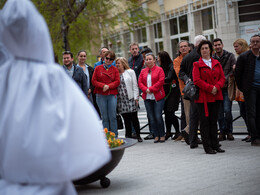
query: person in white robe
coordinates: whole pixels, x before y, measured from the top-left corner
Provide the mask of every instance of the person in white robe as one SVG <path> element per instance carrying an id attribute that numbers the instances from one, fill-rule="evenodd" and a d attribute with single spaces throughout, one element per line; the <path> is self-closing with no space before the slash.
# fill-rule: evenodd
<path id="1" fill-rule="evenodd" d="M 46 23 L 30 0 L 8 0 L 0 13 L 0 132 L 0 194 L 38 194 L 42 195 L 53 194 L 72 195 L 77 193 L 71 181 L 91 174 L 109 161 L 111 156 L 98 115 L 90 102 L 86 98 L 81 90 L 59 65 L 54 63 L 53 50 L 50 37 Z"/>

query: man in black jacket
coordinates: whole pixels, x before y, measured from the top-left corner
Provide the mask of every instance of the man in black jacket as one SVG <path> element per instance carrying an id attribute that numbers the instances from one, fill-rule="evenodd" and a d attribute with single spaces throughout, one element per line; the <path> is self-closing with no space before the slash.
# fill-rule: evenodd
<path id="1" fill-rule="evenodd" d="M 179 78 L 184 81 L 185 85 L 188 81 L 191 81 L 192 79 L 193 62 L 195 62 L 199 60 L 200 56 L 197 52 L 197 47 L 202 40 L 206 40 L 205 36 L 199 35 L 194 38 L 194 44 L 195 48 L 188 54 L 184 57 L 181 63 L 179 75 Z M 182 131 L 183 138 L 184 137 L 187 144 L 190 144 L 191 149 L 199 147 L 198 146 L 198 138 L 197 134 L 199 119 L 199 114 L 197 106 L 194 101 L 195 100 L 190 100 L 190 127 L 189 134 L 185 131 L 186 130 Z"/>
<path id="2" fill-rule="evenodd" d="M 141 53 L 139 51 L 139 44 L 137 42 L 133 42 L 135 43 L 130 44 L 130 51 L 132 55 L 128 60 L 129 67 L 134 70 L 136 75 L 137 79 L 138 80 L 143 64 L 143 57 Z"/>
<path id="3" fill-rule="evenodd" d="M 65 70 L 68 74 L 79 86 L 82 90 L 84 94 L 88 97 L 88 83 L 87 78 L 82 68 L 73 64 L 73 55 L 70 51 L 66 51 L 64 52 L 63 53 L 63 66 Z"/>
<path id="4" fill-rule="evenodd" d="M 260 51 L 259 53 L 260 45 L 260 35 L 255 35 L 251 37 L 250 42 L 251 50 L 245 52 L 238 57 L 236 65 L 235 73 L 235 77 L 238 89 L 242 91 L 245 99 L 248 128 L 251 135 L 251 146 L 260 146 Z"/>

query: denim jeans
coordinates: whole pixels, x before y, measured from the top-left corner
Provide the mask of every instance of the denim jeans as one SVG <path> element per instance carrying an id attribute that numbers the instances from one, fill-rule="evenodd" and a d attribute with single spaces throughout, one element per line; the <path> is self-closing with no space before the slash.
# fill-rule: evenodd
<path id="1" fill-rule="evenodd" d="M 259 139 L 260 139 L 260 89 L 252 87 L 252 88 L 249 93 L 249 94 L 246 95 L 244 94 L 246 106 L 246 110 L 248 126 L 249 132 L 251 135 L 252 140 Z"/>
<path id="2" fill-rule="evenodd" d="M 218 120 L 219 128 L 221 133 L 232 133 L 233 131 L 233 125 L 232 108 L 232 100 L 231 102 L 228 96 L 228 92 L 227 89 L 222 89 L 223 99 L 224 100 L 220 103 L 218 115 Z"/>
<path id="3" fill-rule="evenodd" d="M 117 126 L 117 120 L 116 116 L 117 112 L 116 110 L 117 106 L 117 95 L 106 95 L 96 94 L 96 99 L 99 109 L 101 113 L 102 123 L 104 128 L 106 128 L 110 131 L 114 132 L 116 136 L 118 135 Z"/>
<path id="4" fill-rule="evenodd" d="M 162 115 L 162 111 L 164 107 L 164 104 L 165 100 L 163 99 L 159 101 L 151 100 L 146 100 L 144 101 L 147 113 L 147 115 L 149 120 L 150 126 L 155 137 L 161 137 L 165 136 L 164 123 Z"/>

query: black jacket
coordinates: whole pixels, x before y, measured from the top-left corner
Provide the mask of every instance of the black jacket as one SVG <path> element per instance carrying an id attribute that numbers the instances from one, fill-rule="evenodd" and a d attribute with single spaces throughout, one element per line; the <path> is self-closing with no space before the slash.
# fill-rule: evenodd
<path id="1" fill-rule="evenodd" d="M 143 64 L 143 57 L 141 53 L 138 53 L 140 54 L 134 57 L 132 55 L 128 60 L 129 67 L 134 70 L 137 78 L 138 80 Z"/>
<path id="2" fill-rule="evenodd" d="M 225 80 L 225 84 L 223 88 L 227 88 L 228 87 L 228 83 L 230 75 L 233 73 L 233 66 L 236 62 L 236 60 L 234 54 L 231 53 L 225 50 L 223 50 L 223 52 L 222 56 L 218 57 L 216 54 L 216 53 L 212 56 L 213 58 L 218 60 L 220 63 L 223 69 L 226 81 Z"/>
<path id="3" fill-rule="evenodd" d="M 88 94 L 88 90 L 87 83 L 88 81 L 86 76 L 82 68 L 76 65 L 73 65 L 74 69 L 73 76 L 72 74 L 72 79 L 77 83 L 82 90 L 83 92 L 86 96 L 87 98 Z M 66 68 L 64 64 L 63 66 L 66 72 Z"/>
<path id="4" fill-rule="evenodd" d="M 243 95 L 248 95 L 252 87 L 252 82 L 253 84 L 255 70 L 256 60 L 257 57 L 253 54 L 251 50 L 248 51 L 243 53 L 238 57 L 236 64 L 235 75 L 235 79 L 239 90 L 243 92 L 245 94 Z"/>
<path id="5" fill-rule="evenodd" d="M 169 64 L 169 68 L 166 70 L 164 70 L 165 75 L 165 79 L 164 88 L 166 99 L 164 106 L 164 111 L 167 112 L 173 112 L 178 110 L 180 97 L 180 92 L 178 78 L 175 71 L 173 67 L 173 63 Z M 172 82 L 174 81 L 173 88 L 172 86 Z"/>
<path id="6" fill-rule="evenodd" d="M 184 81 L 185 84 L 186 82 L 186 81 L 190 79 L 192 80 L 193 63 L 194 62 L 198 61 L 200 57 L 200 56 L 197 52 L 197 48 L 194 48 L 191 52 L 184 57 L 181 63 L 179 75 L 179 78 Z"/>

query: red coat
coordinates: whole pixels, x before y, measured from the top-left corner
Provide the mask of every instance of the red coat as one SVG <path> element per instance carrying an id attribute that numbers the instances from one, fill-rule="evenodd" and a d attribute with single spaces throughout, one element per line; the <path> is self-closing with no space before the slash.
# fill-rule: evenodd
<path id="1" fill-rule="evenodd" d="M 221 65 L 218 60 L 211 58 L 212 64 L 212 68 L 208 67 L 203 61 L 201 57 L 198 62 L 194 62 L 193 65 L 193 83 L 199 87 L 199 98 L 194 102 L 197 103 L 204 103 L 205 112 L 205 116 L 208 116 L 208 110 L 207 103 L 210 102 L 214 102 L 217 100 L 223 100 L 222 90 L 222 86 L 223 88 L 225 82 L 225 78 L 223 70 Z M 217 94 L 213 95 L 211 92 L 214 86 L 217 88 Z"/>
<path id="2" fill-rule="evenodd" d="M 119 86 L 120 82 L 120 78 L 118 69 L 116 67 L 112 66 L 107 70 L 105 69 L 103 65 L 102 65 L 95 67 L 94 73 L 92 78 L 92 82 L 93 86 L 95 86 L 94 92 L 95 94 L 108 95 L 117 95 L 118 93 L 117 87 Z M 105 92 L 103 92 L 103 87 L 105 84 L 109 86 L 109 90 L 108 90 Z"/>
<path id="3" fill-rule="evenodd" d="M 164 72 L 162 68 L 155 65 L 151 68 L 151 75 L 152 85 L 149 89 L 154 95 L 157 102 L 165 97 L 165 93 L 163 88 L 165 76 Z M 147 67 L 141 71 L 138 82 L 139 87 L 143 92 L 142 97 L 145 101 L 147 95 L 146 90 L 148 89 L 147 84 L 147 80 L 148 72 L 150 69 Z"/>

